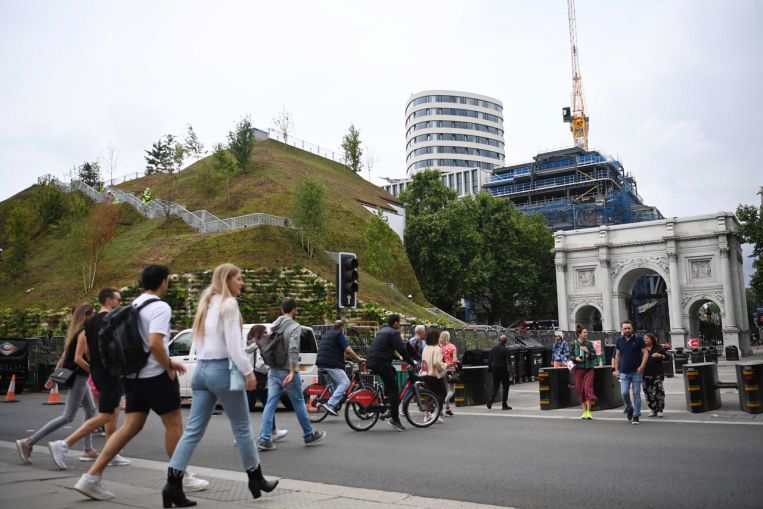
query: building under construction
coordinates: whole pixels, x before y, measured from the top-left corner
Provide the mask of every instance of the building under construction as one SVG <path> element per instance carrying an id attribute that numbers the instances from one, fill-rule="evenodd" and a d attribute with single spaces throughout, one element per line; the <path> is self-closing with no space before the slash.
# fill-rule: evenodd
<path id="1" fill-rule="evenodd" d="M 573 147 L 536 155 L 532 162 L 494 169 L 493 176 L 483 182 L 483 188 L 494 196 L 507 198 L 513 201 L 519 209 L 528 214 L 541 213 L 551 230 L 567 230 L 661 219 L 663 217 L 657 208 L 645 205 L 637 190 L 636 180 L 625 171 L 621 163 L 612 157 L 597 151 L 587 151 L 580 147 Z"/>

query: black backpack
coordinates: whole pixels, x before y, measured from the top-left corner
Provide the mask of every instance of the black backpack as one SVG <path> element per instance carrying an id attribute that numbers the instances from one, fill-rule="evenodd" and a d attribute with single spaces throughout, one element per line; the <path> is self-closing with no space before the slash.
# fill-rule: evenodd
<path id="1" fill-rule="evenodd" d="M 109 312 L 103 319 L 103 323 L 98 335 L 98 343 L 102 364 L 107 373 L 113 376 L 120 376 L 138 373 L 146 363 L 150 354 L 144 348 L 144 342 L 139 330 L 139 312 L 146 306 L 152 303 L 161 301 L 157 298 L 146 300 L 138 307 L 131 305 L 121 306 Z"/>

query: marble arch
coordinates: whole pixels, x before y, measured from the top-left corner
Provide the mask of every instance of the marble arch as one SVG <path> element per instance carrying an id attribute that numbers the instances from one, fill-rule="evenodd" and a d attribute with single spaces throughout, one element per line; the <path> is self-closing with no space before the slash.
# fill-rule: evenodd
<path id="1" fill-rule="evenodd" d="M 671 340 L 675 347 L 684 346 L 690 330 L 690 308 L 698 301 L 714 301 L 721 310 L 724 345 L 737 345 L 744 356 L 750 354 L 749 324 L 744 286 L 741 245 L 736 233 L 739 223 L 730 211 L 715 214 L 618 225 L 570 231 L 559 231 L 554 234 L 557 293 L 560 329 L 574 330 L 576 314 L 584 306 L 593 306 L 601 312 L 603 331 L 617 331 L 621 321 L 628 318 L 625 300 L 629 296 L 635 282 L 641 275 L 656 274 L 662 277 L 667 288 Z"/>

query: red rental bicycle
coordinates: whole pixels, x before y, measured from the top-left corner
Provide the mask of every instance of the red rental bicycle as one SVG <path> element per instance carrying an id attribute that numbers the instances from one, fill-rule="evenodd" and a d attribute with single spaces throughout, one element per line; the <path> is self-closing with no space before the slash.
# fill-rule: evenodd
<path id="1" fill-rule="evenodd" d="M 408 370 L 408 379 L 400 392 L 400 398 L 402 411 L 408 421 L 415 427 L 424 428 L 432 425 L 439 418 L 442 408 L 439 401 L 434 393 L 423 387 L 423 377 L 416 375 L 413 370 Z M 353 392 L 348 398 L 345 408 L 345 420 L 351 428 L 357 431 L 366 431 L 371 429 L 379 419 L 389 418 L 389 406 L 385 401 L 381 385 L 377 383 L 371 388 L 362 388 Z"/>
<path id="2" fill-rule="evenodd" d="M 324 370 L 319 370 L 319 376 L 324 375 L 327 380 L 327 384 L 315 383 L 308 386 L 303 390 L 305 402 L 311 423 L 317 423 L 322 421 L 330 414 L 325 408 L 325 404 L 329 401 L 335 389 L 334 383 Z M 344 396 L 340 401 L 336 409 L 339 411 L 349 395 L 360 389 L 364 389 L 373 390 L 374 376 L 367 373 L 364 363 L 359 363 L 357 369 L 354 368 L 354 364 L 350 362 L 346 362 L 345 369 L 351 371 L 350 376 L 350 384 Z"/>

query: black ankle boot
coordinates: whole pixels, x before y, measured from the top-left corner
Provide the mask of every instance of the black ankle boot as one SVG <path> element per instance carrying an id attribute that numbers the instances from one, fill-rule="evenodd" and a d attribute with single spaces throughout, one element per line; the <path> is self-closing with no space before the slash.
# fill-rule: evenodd
<path id="1" fill-rule="evenodd" d="M 270 492 L 274 490 L 278 484 L 278 480 L 272 481 L 267 481 L 262 474 L 261 465 L 259 465 L 254 469 L 246 471 L 249 479 L 248 484 L 250 491 L 255 499 L 259 498 L 261 495 L 261 491 Z"/>
<path id="2" fill-rule="evenodd" d="M 172 468 L 168 468 L 167 481 L 162 491 L 163 505 L 164 508 L 179 507 L 190 507 L 198 504 L 194 501 L 188 500 L 183 492 L 182 483 L 184 472 Z"/>

